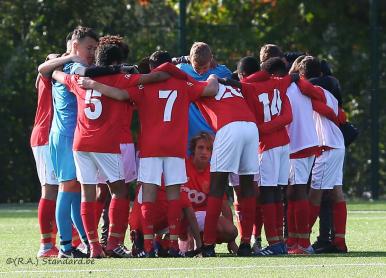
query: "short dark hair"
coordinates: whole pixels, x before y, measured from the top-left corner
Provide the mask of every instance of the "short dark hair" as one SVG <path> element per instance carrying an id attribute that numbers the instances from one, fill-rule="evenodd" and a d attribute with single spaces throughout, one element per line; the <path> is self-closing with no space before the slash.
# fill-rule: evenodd
<path id="1" fill-rule="evenodd" d="M 96 65 L 101 66 L 106 66 L 111 65 L 115 62 L 119 64 L 122 62 L 122 55 L 121 50 L 119 46 L 115 44 L 103 44 L 98 46 L 96 53 Z"/>
<path id="2" fill-rule="evenodd" d="M 125 42 L 124 41 L 123 37 L 121 37 L 118 35 L 107 35 L 99 38 L 99 44 L 114 44 L 119 46 L 122 52 L 122 60 L 126 60 L 128 58 L 129 52 L 129 47 L 127 43 Z"/>
<path id="3" fill-rule="evenodd" d="M 262 46 L 260 50 L 260 63 L 262 63 L 269 59 L 269 58 L 278 57 L 282 58 L 284 57 L 284 53 L 283 52 L 279 46 L 274 44 L 266 44 Z"/>
<path id="4" fill-rule="evenodd" d="M 272 57 L 274 58 L 270 58 L 263 63 L 262 62 L 261 68 L 262 70 L 267 72 L 270 74 L 279 76 L 283 76 L 287 74 L 286 66 L 282 59 L 278 57 Z"/>
<path id="5" fill-rule="evenodd" d="M 248 76 L 260 70 L 260 67 L 258 59 L 255 59 L 257 58 L 250 56 L 248 56 L 243 58 L 238 62 L 237 69 L 239 73 L 245 73 L 246 76 Z"/>
<path id="6" fill-rule="evenodd" d="M 313 78 L 316 77 L 320 77 L 321 73 L 321 67 L 319 59 L 315 57 L 311 56 L 307 56 L 300 62 L 299 67 L 299 73 L 305 77 L 307 79 Z"/>
<path id="7" fill-rule="evenodd" d="M 145 57 L 139 61 L 137 68 L 138 66 L 138 69 L 139 73 L 143 74 L 147 74 L 150 73 L 149 59 L 148 55 L 147 57 Z"/>
<path id="8" fill-rule="evenodd" d="M 99 37 L 95 31 L 93 29 L 88 27 L 79 26 L 75 28 L 72 35 L 72 40 L 74 40 L 74 39 L 79 41 L 85 39 L 83 38 L 89 37 L 93 39 L 98 42 L 99 42 Z"/>
<path id="9" fill-rule="evenodd" d="M 191 155 L 194 155 L 194 153 L 198 140 L 202 140 L 201 139 L 212 145 L 213 148 L 213 143 L 214 139 L 213 135 L 207 132 L 202 131 L 202 132 L 199 133 L 192 138 L 189 143 L 189 151 Z"/>
<path id="10" fill-rule="evenodd" d="M 149 64 L 151 69 L 152 69 L 156 68 L 164 63 L 168 62 L 172 63 L 172 59 L 170 55 L 167 51 L 162 51 L 158 50 L 160 51 L 155 51 L 149 58 Z"/>

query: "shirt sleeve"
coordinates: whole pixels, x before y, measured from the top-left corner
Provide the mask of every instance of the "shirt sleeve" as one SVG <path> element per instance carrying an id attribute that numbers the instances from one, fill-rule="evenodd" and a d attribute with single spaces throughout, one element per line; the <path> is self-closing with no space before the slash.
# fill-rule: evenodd
<path id="1" fill-rule="evenodd" d="M 128 89 L 126 88 L 137 86 L 140 78 L 141 76 L 141 74 L 119 74 L 121 75 L 117 75 L 117 79 L 115 83 L 114 87 L 121 89 Z"/>
<path id="2" fill-rule="evenodd" d="M 320 101 L 326 103 L 326 99 L 322 89 L 319 87 L 313 85 L 309 82 L 307 80 L 301 79 L 297 82 L 297 84 L 301 92 L 305 95 L 309 97 L 314 100 Z"/>
<path id="3" fill-rule="evenodd" d="M 313 110 L 327 118 L 333 122 L 337 124 L 338 124 L 338 119 L 333 109 L 326 105 L 324 102 L 312 99 L 312 104 Z"/>
<path id="4" fill-rule="evenodd" d="M 65 81 L 64 85 L 70 89 L 68 90 L 75 94 L 76 93 L 77 95 L 77 91 L 78 87 L 77 81 L 79 77 L 80 76 L 76 75 L 65 74 L 65 78 L 64 81 Z"/>
<path id="5" fill-rule="evenodd" d="M 244 82 L 241 82 L 242 88 L 241 87 L 241 92 L 244 98 L 248 101 L 252 98 L 253 98 L 253 95 L 256 90 L 255 91 L 255 86 L 252 84 Z"/>
<path id="6" fill-rule="evenodd" d="M 189 99 L 192 101 L 194 101 L 198 99 L 203 93 L 206 86 L 207 86 L 208 82 L 202 81 L 203 82 L 190 80 L 193 82 L 188 81 L 187 83 Z"/>

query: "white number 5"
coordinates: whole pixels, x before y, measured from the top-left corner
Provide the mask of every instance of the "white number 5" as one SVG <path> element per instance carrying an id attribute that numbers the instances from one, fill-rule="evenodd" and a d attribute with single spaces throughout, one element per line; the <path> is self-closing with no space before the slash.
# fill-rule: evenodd
<path id="1" fill-rule="evenodd" d="M 99 98 L 96 97 L 100 97 L 103 95 L 99 92 L 94 90 L 86 90 L 85 103 L 86 104 L 90 105 L 84 109 L 85 114 L 88 119 L 94 120 L 100 117 L 100 116 L 102 112 L 102 104 Z M 90 104 L 93 104 L 94 108 L 92 111 Z"/>
<path id="2" fill-rule="evenodd" d="M 170 122 L 171 120 L 171 116 L 174 103 L 177 97 L 177 91 L 175 90 L 160 90 L 159 93 L 159 98 L 162 99 L 167 99 L 166 105 L 164 111 L 164 116 L 163 121 L 166 122 Z"/>

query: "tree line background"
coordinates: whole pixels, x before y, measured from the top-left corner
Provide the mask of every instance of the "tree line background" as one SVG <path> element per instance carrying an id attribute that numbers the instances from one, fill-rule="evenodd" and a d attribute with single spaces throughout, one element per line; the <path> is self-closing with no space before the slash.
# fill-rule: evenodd
<path id="1" fill-rule="evenodd" d="M 96 0 L 71 1 L 61 0 L 1 0 L 0 5 L 0 157 L 0 202 L 35 201 L 39 198 L 40 188 L 29 140 L 34 119 L 37 99 L 34 85 L 38 66 L 49 53 L 63 53 L 65 49 L 65 36 L 78 25 L 94 27 L 100 35 L 117 34 L 124 36 L 130 47 L 129 63 L 135 63 L 157 49 L 167 50 L 173 55 L 179 55 L 178 42 L 178 1 Z M 351 197 L 360 196 L 371 188 L 370 179 L 371 166 L 370 153 L 370 45 L 369 0 L 343 1 L 325 0 L 321 1 L 269 0 L 253 0 L 247 1 L 217 0 L 187 1 L 186 36 L 188 48 L 195 41 L 206 41 L 211 47 L 217 60 L 234 70 L 239 59 L 247 55 L 258 56 L 261 45 L 271 42 L 280 45 L 284 51 L 304 51 L 329 61 L 335 75 L 341 82 L 344 105 L 350 119 L 361 131 L 360 137 L 347 151 L 344 176 L 344 189 Z M 379 98 L 380 112 L 380 195 L 385 194 L 386 174 L 385 150 L 386 128 L 385 102 L 386 58 L 386 41 L 384 33 L 379 28 L 380 94 Z M 380 0 L 379 26 L 386 26 L 386 3 Z"/>

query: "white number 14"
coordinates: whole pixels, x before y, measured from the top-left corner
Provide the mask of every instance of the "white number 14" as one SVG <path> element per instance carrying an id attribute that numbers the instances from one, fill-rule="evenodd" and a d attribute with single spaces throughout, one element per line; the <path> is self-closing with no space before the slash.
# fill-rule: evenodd
<path id="1" fill-rule="evenodd" d="M 264 122 L 268 122 L 271 121 L 271 118 L 273 115 L 280 114 L 281 111 L 282 101 L 280 97 L 280 92 L 278 89 L 274 89 L 274 94 L 271 105 L 270 104 L 269 98 L 267 93 L 260 94 L 258 97 L 259 97 L 259 101 L 263 104 L 264 110 Z"/>

